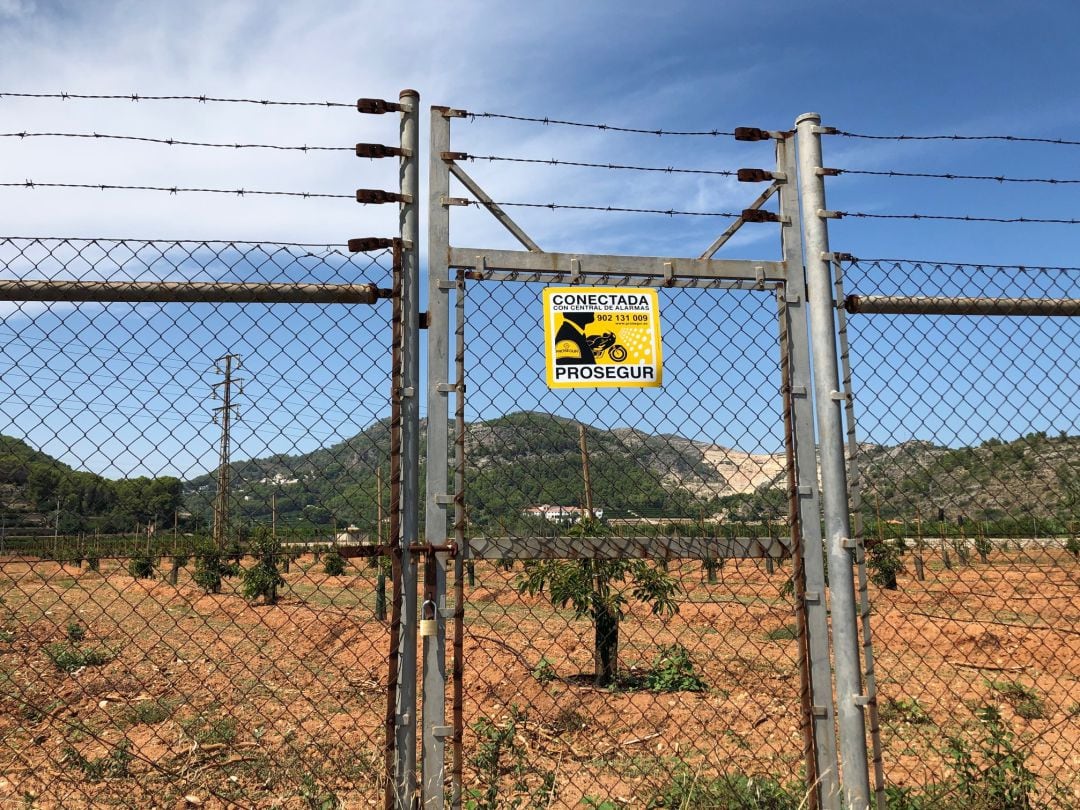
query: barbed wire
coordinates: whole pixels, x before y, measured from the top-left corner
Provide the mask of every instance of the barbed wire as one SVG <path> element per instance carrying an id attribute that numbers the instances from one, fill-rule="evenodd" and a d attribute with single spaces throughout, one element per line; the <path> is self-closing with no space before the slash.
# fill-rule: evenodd
<path id="1" fill-rule="evenodd" d="M 467 114 L 471 121 L 478 118 L 497 119 L 565 126 L 596 129 L 606 131 L 664 136 L 706 136 L 713 137 L 734 135 L 733 131 L 708 130 L 698 131 L 686 131 L 638 128 L 619 126 L 602 123 L 588 123 L 542 117 L 533 117 L 485 112 Z"/>
<path id="2" fill-rule="evenodd" d="M 859 212 L 837 211 L 833 213 L 839 218 L 881 219 L 890 220 L 911 220 L 954 221 L 996 223 L 1015 224 L 1019 223 L 1028 224 L 1062 224 L 1075 225 L 1080 224 L 1080 219 L 1016 217 L 996 217 L 961 215 L 943 215 L 915 213 L 911 214 L 882 214 Z"/>
<path id="3" fill-rule="evenodd" d="M 32 242 L 56 241 L 61 242 L 84 242 L 90 244 L 106 242 L 114 242 L 127 246 L 127 243 L 139 243 L 154 246 L 157 250 L 159 245 L 182 246 L 188 244 L 197 245 L 226 245 L 236 247 L 260 247 L 270 256 L 278 251 L 268 251 L 267 248 L 283 248 L 287 247 L 306 248 L 324 248 L 339 252 L 342 258 L 348 258 L 350 254 L 343 249 L 345 245 L 341 243 L 300 243 L 265 240 L 187 239 L 173 239 L 169 238 L 147 239 L 135 237 L 40 237 L 12 235 L 14 236 L 0 236 L 0 241 L 25 240 Z M 308 253 L 294 257 L 298 259 L 311 257 L 322 258 L 316 254 Z M 379 249 L 374 253 L 386 253 L 387 249 Z"/>
<path id="4" fill-rule="evenodd" d="M 947 173 L 910 172 L 889 170 L 883 171 L 844 169 L 835 169 L 836 173 L 840 175 L 857 175 L 955 180 L 994 181 L 999 183 L 1044 184 L 1057 185 L 1080 184 L 1080 179 L 1038 178 L 1021 178 L 996 175 L 971 175 Z"/>
<path id="5" fill-rule="evenodd" d="M 1023 272 L 1056 271 L 1080 271 L 1080 266 L 1057 266 L 1026 264 L 1003 264 L 988 262 L 973 262 L 903 258 L 879 258 L 850 256 L 843 260 L 852 265 L 862 265 L 880 263 L 922 265 L 963 269 L 983 270 L 987 269 L 1000 270 L 1015 270 Z"/>
<path id="6" fill-rule="evenodd" d="M 626 170 L 672 174 L 694 174 L 724 176 L 730 177 L 736 176 L 737 172 L 726 170 L 715 170 L 666 167 L 651 167 L 605 163 L 598 163 L 562 160 L 553 158 L 547 159 L 522 158 L 487 155 L 474 155 L 466 154 L 464 158 L 471 161 L 503 162 L 597 168 L 613 170 Z"/>
<path id="7" fill-rule="evenodd" d="M 135 102 L 144 101 L 193 101 L 201 103 L 227 103 L 250 104 L 262 106 L 280 106 L 346 108 L 355 109 L 355 103 L 323 101 L 289 101 L 260 99 L 217 97 L 205 95 L 142 95 L 137 93 L 127 94 L 83 94 L 62 92 L 58 93 L 38 93 L 0 92 L 0 98 L 26 98 L 72 100 L 126 100 Z"/>
<path id="8" fill-rule="evenodd" d="M 237 189 L 222 189 L 191 187 L 106 184 L 66 183 L 41 183 L 30 180 L 20 182 L 0 183 L 0 188 L 76 188 L 80 189 L 158 191 L 174 194 L 183 193 L 200 193 L 223 194 L 241 196 L 275 196 L 313 198 L 355 199 L 355 194 L 345 194 Z"/>
<path id="9" fill-rule="evenodd" d="M 620 213 L 634 213 L 661 214 L 669 216 L 688 216 L 732 218 L 736 219 L 741 217 L 741 213 L 723 212 L 687 211 L 671 209 L 659 209 L 569 204 L 517 202 L 496 202 L 492 204 L 502 207 L 541 208 L 552 210 L 578 210 Z M 476 201 L 468 200 L 466 205 L 481 206 L 485 204 Z"/>
<path id="10" fill-rule="evenodd" d="M 188 141 L 178 139 L 94 133 L 24 132 L 26 131 L 0 133 L 0 137 L 25 139 L 45 137 L 87 139 L 101 139 L 133 141 L 168 145 L 236 149 L 262 149 L 288 151 L 343 151 L 352 152 L 356 148 L 351 146 L 314 146 L 302 145 L 298 146 L 265 144 L 220 143 Z"/>
<path id="11" fill-rule="evenodd" d="M 959 141 L 992 141 L 1036 143 L 1057 145 L 1080 146 L 1080 141 L 1057 138 L 1048 138 L 1006 135 L 971 135 L 949 134 L 925 135 L 879 135 L 849 132 L 842 130 L 837 130 L 830 134 L 846 137 L 871 140 L 920 141 L 946 140 Z"/>

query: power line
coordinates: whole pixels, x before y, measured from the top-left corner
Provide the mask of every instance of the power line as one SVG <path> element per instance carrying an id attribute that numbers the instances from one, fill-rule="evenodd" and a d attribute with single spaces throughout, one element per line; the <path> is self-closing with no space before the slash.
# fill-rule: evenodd
<path id="1" fill-rule="evenodd" d="M 830 134 L 846 137 L 873 140 L 912 141 L 931 141 L 940 140 L 963 141 L 992 141 L 1036 143 L 1057 145 L 1080 146 L 1080 141 L 1055 138 L 1048 138 L 1005 135 L 971 135 L 949 134 L 927 135 L 879 135 L 849 132 L 841 130 L 836 130 Z"/>
<path id="2" fill-rule="evenodd" d="M 227 103 L 250 104 L 262 106 L 283 106 L 345 108 L 355 109 L 355 103 L 348 103 L 325 101 L 289 101 L 260 99 L 217 97 L 202 95 L 141 95 L 137 93 L 129 94 L 82 94 L 61 92 L 57 93 L 20 93 L 0 92 L 0 98 L 22 98 L 76 100 L 123 100 L 135 102 L 146 101 L 193 101 L 201 103 Z"/>
<path id="3" fill-rule="evenodd" d="M 596 129 L 606 131 L 664 136 L 734 136 L 734 131 L 707 130 L 699 131 L 684 131 L 657 129 L 636 128 L 612 125 L 601 123 L 587 123 L 556 119 L 545 117 L 532 117 L 485 112 L 468 114 L 470 119 L 482 118 L 510 120 L 514 121 L 540 123 L 546 125 L 556 125 Z"/>
<path id="4" fill-rule="evenodd" d="M 1075 225 L 1080 224 L 1080 219 L 1035 218 L 1025 217 L 989 217 L 965 215 L 942 215 L 914 213 L 910 214 L 880 214 L 861 212 L 831 211 L 835 218 L 848 218 L 899 220 L 961 221 L 968 222 L 1002 223 L 1011 224 L 1062 224 Z"/>
<path id="5" fill-rule="evenodd" d="M 1036 178 L 1020 178 L 997 175 L 969 175 L 949 173 L 936 173 L 891 171 L 880 171 L 845 169 L 835 169 L 837 175 L 857 175 L 955 180 L 993 181 L 1003 183 L 1040 184 L 1061 185 L 1080 184 L 1080 179 Z"/>
<path id="6" fill-rule="evenodd" d="M 25 132 L 27 131 L 0 133 L 0 137 L 25 139 L 26 138 L 45 138 L 103 139 L 142 142 L 167 145 L 237 149 L 260 149 L 307 152 L 312 151 L 339 151 L 354 152 L 355 146 L 314 146 L 302 145 L 298 146 L 265 144 L 217 143 L 179 140 L 179 139 L 93 133 Z"/>
<path id="7" fill-rule="evenodd" d="M 729 177 L 736 176 L 737 172 L 726 170 L 717 170 L 695 169 L 668 167 L 650 167 L 604 163 L 597 163 L 551 159 L 537 159 L 467 154 L 463 158 L 472 161 L 506 162 L 596 168 L 615 170 L 626 170 L 672 174 L 693 174 L 723 176 Z"/>
<path id="8" fill-rule="evenodd" d="M 151 186 L 137 185 L 102 184 L 52 183 L 40 183 L 30 180 L 20 182 L 0 183 L 0 187 L 18 187 L 31 189 L 40 188 L 71 188 L 104 190 L 131 190 L 167 192 L 171 194 L 186 193 L 200 193 L 223 194 L 241 196 L 281 196 L 286 197 L 355 199 L 355 194 L 343 194 L 304 192 L 274 191 L 241 189 L 225 189 Z"/>
<path id="9" fill-rule="evenodd" d="M 661 214 L 669 216 L 686 216 L 731 218 L 736 219 L 741 217 L 741 213 L 688 211 L 669 209 L 630 208 L 626 207 L 604 206 L 546 203 L 510 202 L 494 202 L 493 204 L 502 207 L 539 208 L 553 210 L 579 210 L 621 213 L 634 213 Z M 485 204 L 476 201 L 468 200 L 467 205 L 481 206 Z"/>

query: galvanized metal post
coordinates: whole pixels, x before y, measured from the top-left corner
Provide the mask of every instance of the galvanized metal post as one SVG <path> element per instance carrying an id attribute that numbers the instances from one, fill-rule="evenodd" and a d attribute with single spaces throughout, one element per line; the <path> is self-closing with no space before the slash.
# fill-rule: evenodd
<path id="1" fill-rule="evenodd" d="M 823 495 L 825 535 L 828 556 L 837 713 L 839 732 L 844 806 L 850 810 L 868 810 L 870 791 L 862 690 L 858 622 L 854 582 L 854 548 L 849 525 L 842 403 L 844 397 L 839 384 L 833 293 L 828 258 L 829 250 L 820 137 L 820 115 L 808 112 L 796 120 L 800 199 L 802 208 L 816 414 L 820 446 L 819 457 Z"/>
<path id="2" fill-rule="evenodd" d="M 399 810 L 412 810 L 416 791 L 416 718 L 417 714 L 416 673 L 417 606 L 417 555 L 411 549 L 418 539 L 419 493 L 419 228 L 418 214 L 419 174 L 418 164 L 419 138 L 418 134 L 419 94 L 413 90 L 405 90 L 401 92 L 400 143 L 403 151 L 399 172 L 400 189 L 403 197 L 399 213 L 400 236 L 403 242 L 402 265 L 402 305 L 403 313 L 402 358 L 402 386 L 398 393 L 401 403 L 402 427 L 401 564 L 401 623 L 397 699 L 396 771 L 395 778 Z"/>
<path id="3" fill-rule="evenodd" d="M 425 530 L 427 543 L 444 547 L 447 540 L 447 511 L 451 503 L 448 484 L 449 300 L 448 246 L 449 242 L 449 211 L 446 202 L 449 191 L 449 168 L 441 155 L 449 150 L 450 120 L 444 108 L 432 107 L 429 151 L 428 252 L 428 317 L 427 420 Z M 440 810 L 444 807 L 445 743 L 453 731 L 446 726 L 445 687 L 446 682 L 445 631 L 446 554 L 429 555 L 429 564 L 425 570 L 425 618 L 434 623 L 426 624 L 423 637 L 422 803 L 425 810 Z"/>
<path id="4" fill-rule="evenodd" d="M 815 743 L 815 756 L 821 806 L 824 810 L 838 810 L 840 803 L 836 737 L 832 693 L 832 675 L 828 634 L 828 615 L 825 600 L 826 588 L 820 518 L 820 495 L 818 481 L 813 406 L 810 395 L 811 371 L 807 313 L 807 294 L 803 260 L 802 227 L 796 185 L 797 170 L 794 138 L 784 138 L 776 143 L 777 170 L 787 178 L 779 187 L 779 208 L 781 216 L 781 243 L 788 274 L 784 289 L 788 331 L 794 451 L 799 483 L 799 514 L 804 552 L 805 591 L 803 595 L 807 620 L 807 642 L 811 679 L 811 719 Z"/>

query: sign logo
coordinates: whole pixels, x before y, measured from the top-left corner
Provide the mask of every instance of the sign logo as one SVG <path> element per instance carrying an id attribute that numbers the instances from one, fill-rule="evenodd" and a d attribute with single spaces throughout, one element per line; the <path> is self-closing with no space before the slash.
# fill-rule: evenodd
<path id="1" fill-rule="evenodd" d="M 659 387 L 662 383 L 662 363 L 658 298 L 655 290 L 605 287 L 570 287 L 566 288 L 546 288 L 543 292 L 546 365 L 548 386 L 552 388 L 606 387 Z"/>

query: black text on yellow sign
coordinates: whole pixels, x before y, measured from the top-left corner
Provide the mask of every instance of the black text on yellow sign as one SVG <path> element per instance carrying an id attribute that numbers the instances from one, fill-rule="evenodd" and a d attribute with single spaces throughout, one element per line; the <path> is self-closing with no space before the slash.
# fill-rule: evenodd
<path id="1" fill-rule="evenodd" d="M 547 381 L 550 388 L 611 387 L 659 387 L 662 383 L 662 358 L 658 298 L 655 290 L 602 287 L 570 287 L 566 288 L 548 288 L 543 291 L 545 346 Z"/>

